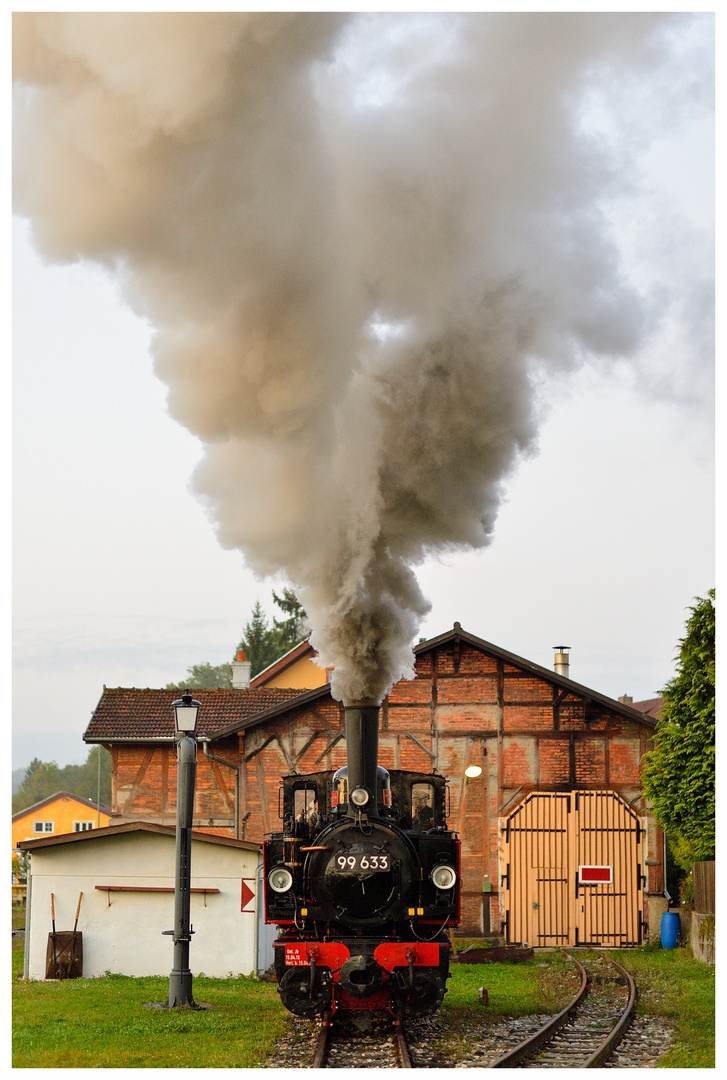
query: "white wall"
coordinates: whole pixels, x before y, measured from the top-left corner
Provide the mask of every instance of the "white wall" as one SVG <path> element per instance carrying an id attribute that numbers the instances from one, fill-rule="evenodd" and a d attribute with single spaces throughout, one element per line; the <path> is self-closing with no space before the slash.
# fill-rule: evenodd
<path id="1" fill-rule="evenodd" d="M 98 891 L 96 885 L 174 886 L 174 837 L 142 832 L 134 832 L 37 849 L 32 852 L 28 930 L 26 936 L 26 972 L 30 979 L 44 979 L 48 936 L 52 928 L 50 894 L 54 894 L 57 930 L 72 930 L 79 892 L 83 893 L 78 929 L 83 933 L 84 977 L 96 977 L 109 972 L 133 976 L 170 974 L 173 958 L 172 938 L 161 933 L 173 927 L 174 893 Z M 255 937 L 257 894 L 241 912 L 241 880 L 256 894 L 258 852 L 192 839 L 192 887 L 219 888 L 219 894 L 191 896 L 191 922 L 195 932 L 190 942 L 190 969 L 194 975 L 204 974 L 215 977 L 252 973 L 255 968 Z"/>

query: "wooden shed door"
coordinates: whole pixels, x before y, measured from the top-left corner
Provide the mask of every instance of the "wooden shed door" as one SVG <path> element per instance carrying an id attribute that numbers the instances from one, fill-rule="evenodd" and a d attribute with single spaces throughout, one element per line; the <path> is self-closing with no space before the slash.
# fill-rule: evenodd
<path id="1" fill-rule="evenodd" d="M 506 921 L 507 941 L 525 943 L 537 947 L 586 944 L 625 947 L 641 943 L 644 880 L 640 860 L 642 827 L 636 814 L 617 793 L 610 791 L 575 791 L 571 792 L 532 792 L 501 824 L 501 902 Z"/>

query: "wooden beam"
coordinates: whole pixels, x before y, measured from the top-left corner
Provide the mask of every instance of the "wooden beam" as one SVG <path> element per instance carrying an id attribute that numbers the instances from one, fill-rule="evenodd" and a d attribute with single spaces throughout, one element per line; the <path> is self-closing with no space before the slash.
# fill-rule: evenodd
<path id="1" fill-rule="evenodd" d="M 122 811 L 124 812 L 133 805 L 136 797 L 154 753 L 154 747 L 150 747 L 147 751 L 143 760 L 132 783 L 130 791 Z"/>

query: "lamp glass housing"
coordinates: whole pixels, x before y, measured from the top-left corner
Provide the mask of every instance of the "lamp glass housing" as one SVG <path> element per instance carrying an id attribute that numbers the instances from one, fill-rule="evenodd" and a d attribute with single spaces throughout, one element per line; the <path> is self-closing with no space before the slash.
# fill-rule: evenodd
<path id="1" fill-rule="evenodd" d="M 480 776 L 482 772 L 482 767 L 478 765 L 469 765 L 465 770 L 465 775 L 470 778 L 474 778 Z"/>
<path id="2" fill-rule="evenodd" d="M 177 733 L 193 735 L 196 731 L 200 706 L 200 702 L 194 699 L 188 693 L 183 695 L 181 699 L 177 699 L 173 703 L 175 718 L 175 728 Z"/>
<path id="3" fill-rule="evenodd" d="M 293 876 L 288 868 L 281 866 L 277 866 L 272 869 L 268 876 L 268 883 L 273 891 L 280 894 L 289 891 L 293 884 Z"/>
<path id="4" fill-rule="evenodd" d="M 455 870 L 451 866 L 444 864 L 440 864 L 432 870 L 430 877 L 432 881 L 437 888 L 443 890 L 448 890 L 454 887 L 458 878 Z"/>

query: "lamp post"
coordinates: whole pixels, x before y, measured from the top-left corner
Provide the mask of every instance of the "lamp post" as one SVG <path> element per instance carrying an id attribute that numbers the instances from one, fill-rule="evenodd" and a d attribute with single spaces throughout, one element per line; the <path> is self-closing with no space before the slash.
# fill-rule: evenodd
<path id="1" fill-rule="evenodd" d="M 192 930 L 190 924 L 191 846 L 197 750 L 196 733 L 200 703 L 187 691 L 173 703 L 175 718 L 175 735 L 177 742 L 177 801 L 176 820 L 174 928 L 171 932 L 174 946 L 173 967 L 169 980 L 168 1008 L 198 1008 L 192 997 L 192 976 L 189 966 L 189 947 Z"/>

